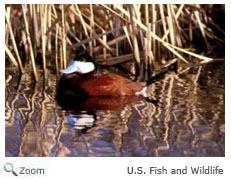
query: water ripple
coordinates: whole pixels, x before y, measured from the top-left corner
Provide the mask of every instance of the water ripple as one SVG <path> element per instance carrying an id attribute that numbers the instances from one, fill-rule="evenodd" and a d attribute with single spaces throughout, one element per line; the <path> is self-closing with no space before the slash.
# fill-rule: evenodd
<path id="1" fill-rule="evenodd" d="M 225 156 L 225 110 L 224 73 L 222 65 L 218 68 L 207 66 L 191 69 L 186 73 L 178 75 L 168 74 L 166 78 L 149 87 L 148 92 L 151 98 L 157 100 L 155 104 L 143 98 L 129 99 L 124 98 L 110 99 L 101 99 L 101 101 L 108 105 L 112 102 L 113 106 L 96 106 L 102 109 L 90 108 L 86 109 L 82 108 L 66 109 L 58 105 L 55 99 L 56 79 L 55 75 L 50 75 L 48 82 L 31 83 L 30 78 L 25 75 L 20 78 L 18 74 L 13 71 L 6 70 L 6 83 L 5 122 L 6 134 L 5 138 L 6 144 L 6 156 L 116 156 L 173 156 L 177 157 L 184 156 Z M 97 99 L 93 99 L 88 102 L 95 103 Z M 115 103 L 120 103 L 120 106 L 115 106 Z"/>

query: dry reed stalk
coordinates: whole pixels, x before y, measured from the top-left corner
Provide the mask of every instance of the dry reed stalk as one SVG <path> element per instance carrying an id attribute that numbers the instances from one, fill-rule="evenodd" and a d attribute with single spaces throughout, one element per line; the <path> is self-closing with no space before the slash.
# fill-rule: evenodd
<path id="1" fill-rule="evenodd" d="M 56 10 L 54 5 L 51 5 L 52 12 L 50 13 L 52 14 L 53 11 L 53 14 L 56 20 L 54 20 L 55 26 L 56 27 L 55 32 L 55 59 L 56 73 L 58 76 L 59 72 L 59 62 L 58 61 L 59 53 L 58 53 L 60 49 L 59 48 L 59 32 L 61 32 L 61 30 L 59 24 L 57 20 L 58 18 Z M 60 60 L 62 56 L 60 54 Z M 61 68 L 62 66 L 62 65 L 60 66 Z M 61 60 L 59 61 L 61 62 Z M 60 63 L 61 64 L 63 63 Z"/>
<path id="2" fill-rule="evenodd" d="M 106 28 L 103 28 L 100 24 L 99 26 L 98 22 L 94 21 L 94 27 L 96 28 L 100 28 L 98 29 L 102 31 Z M 91 21 L 90 17 L 87 16 L 89 15 L 87 15 L 83 12 L 81 12 L 82 16 L 83 17 L 89 21 L 90 22 Z M 93 29 L 92 32 L 95 32 L 95 29 Z M 85 20 L 85 22 L 86 22 L 86 21 Z M 90 25 L 89 26 L 90 28 Z"/>
<path id="3" fill-rule="evenodd" d="M 164 12 L 164 5 L 162 4 L 160 4 L 159 7 L 160 14 L 163 26 L 164 34 L 168 33 L 167 32 L 166 15 L 165 17 Z M 168 35 L 166 38 L 166 42 L 169 42 Z"/>
<path id="4" fill-rule="evenodd" d="M 25 25 L 25 29 L 26 33 L 27 41 L 29 45 L 31 58 L 33 71 L 35 79 L 35 81 L 38 81 L 38 75 L 35 62 L 33 50 L 32 45 L 30 34 L 27 20 L 26 15 L 26 7 L 27 9 L 26 5 L 22 5 L 23 14 Z"/>
<path id="5" fill-rule="evenodd" d="M 190 21 L 189 26 L 189 39 L 191 43 L 193 39 L 192 23 L 192 21 Z"/>
<path id="6" fill-rule="evenodd" d="M 119 18 L 118 17 L 114 17 L 116 18 L 116 28 L 122 27 L 121 26 L 121 22 Z M 116 42 L 116 56 L 119 56 L 119 42 Z M 121 31 L 119 30 L 115 32 L 115 37 L 119 37 L 121 35 Z"/>
<path id="7" fill-rule="evenodd" d="M 143 64 L 144 62 L 143 66 L 144 64 L 144 69 L 145 71 L 143 72 L 148 72 L 146 71 L 148 68 L 148 62 L 147 64 L 148 60 L 148 49 L 147 48 L 148 44 L 148 40 L 145 36 L 144 41 L 144 45 L 143 49 L 144 53 L 144 57 Z"/>
<path id="8" fill-rule="evenodd" d="M 147 41 L 148 41 L 147 44 L 148 42 L 147 47 L 148 61 L 148 66 L 150 69 L 150 73 L 153 69 L 153 60 L 154 58 L 152 52 L 152 46 L 151 31 L 151 25 L 149 22 L 148 26 Z"/>
<path id="9" fill-rule="evenodd" d="M 196 18 L 198 24 L 201 31 L 202 36 L 207 47 L 208 47 L 207 41 L 204 28 L 202 27 L 204 26 L 201 21 L 199 16 L 199 12 L 197 11 L 195 11 L 194 14 Z"/>
<path id="10" fill-rule="evenodd" d="M 105 10 L 106 12 L 106 16 L 108 19 L 107 18 L 108 23 L 107 24 L 109 25 L 110 29 L 114 29 L 113 19 L 112 21 L 113 16 L 110 15 L 110 11 L 109 10 Z M 109 6 L 111 6 L 110 4 Z M 105 26 L 105 28 L 106 28 L 106 27 Z"/>
<path id="11" fill-rule="evenodd" d="M 123 29 L 127 38 L 129 44 L 133 52 L 133 47 L 131 42 L 130 35 L 129 34 L 126 26 L 124 26 Z"/>
<path id="12" fill-rule="evenodd" d="M 79 5 L 75 5 L 76 10 L 80 19 L 80 21 L 81 23 L 86 37 L 89 38 L 88 32 L 86 26 L 86 24 L 82 16 L 82 14 L 78 6 Z"/>
<path id="13" fill-rule="evenodd" d="M 78 42 L 80 43 L 76 43 L 74 44 L 70 47 L 68 48 L 75 48 L 87 43 L 91 41 L 93 41 L 99 38 L 112 33 L 117 31 L 123 28 L 124 27 L 120 27 L 117 29 L 118 28 L 105 32 L 106 33 L 97 34 L 93 33 L 94 36 L 92 38 L 88 38 L 81 41 L 79 40 Z"/>
<path id="14" fill-rule="evenodd" d="M 39 17 L 40 27 L 39 26 L 40 30 L 39 28 L 41 36 L 42 39 L 42 35 L 43 23 L 43 16 L 44 8 L 44 4 L 39 4 L 38 7 L 38 11 Z M 41 47 L 42 45 L 42 40 L 41 42 Z"/>
<path id="15" fill-rule="evenodd" d="M 5 44 L 7 44 L 8 46 L 9 42 L 9 32 L 7 24 L 5 24 Z"/>
<path id="16" fill-rule="evenodd" d="M 197 54 L 183 49 L 173 45 L 161 40 L 160 38 L 151 32 L 151 36 L 160 42 L 168 49 L 174 54 L 178 57 L 183 61 L 186 63 L 188 63 L 188 61 L 181 55 L 176 51 L 173 49 L 175 49 L 186 54 L 196 57 L 196 58 L 208 61 L 210 61 L 212 58 L 207 57 L 200 55 Z M 147 27 L 145 26 L 136 19 L 135 18 L 131 16 L 131 18 L 140 28 L 142 30 L 145 32 L 147 31 Z M 115 7 L 128 17 L 130 17 L 130 15 L 122 8 L 116 5 L 114 5 Z"/>
<path id="17" fill-rule="evenodd" d="M 126 39 L 126 35 L 122 35 L 112 40 L 107 42 L 107 45 L 110 46 L 115 44 L 121 41 Z M 104 47 L 102 46 L 99 46 L 95 47 L 93 51 L 96 52 L 100 52 L 98 51 Z"/>
<path id="18" fill-rule="evenodd" d="M 176 45 L 180 47 L 184 46 L 183 45 L 182 41 L 184 37 L 185 35 L 186 37 L 186 35 L 182 29 L 181 28 L 177 19 L 179 17 L 180 13 L 182 10 L 184 6 L 185 5 L 182 5 L 180 6 L 178 11 L 176 12 L 178 13 L 175 13 L 173 5 L 171 5 L 170 8 L 171 8 L 172 16 L 175 26 L 175 32 L 176 36 L 175 37 Z"/>
<path id="19" fill-rule="evenodd" d="M 73 44 L 69 37 L 68 38 L 66 34 L 65 38 L 66 36 L 66 47 L 70 46 L 74 45 Z M 62 41 L 63 37 L 62 39 L 62 29 L 60 29 L 60 33 L 58 35 L 58 39 Z M 65 26 L 65 32 L 69 34 L 70 33 L 72 32 L 68 29 L 70 27 Z M 52 27 L 56 27 L 56 23 L 59 23 L 59 21 L 52 22 L 52 26 L 51 24 Z M 78 38 L 72 33 L 72 35 L 71 36 L 76 39 Z M 51 29 L 50 27 L 49 31 L 48 29 L 46 34 L 48 35 L 50 33 L 48 33 Z M 52 32 L 52 36 L 56 36 L 53 34 L 56 34 Z"/>
<path id="20" fill-rule="evenodd" d="M 147 4 L 145 4 L 145 25 L 147 26 L 149 23 L 149 5 Z"/>
<path id="21" fill-rule="evenodd" d="M 163 46 L 162 46 L 160 41 L 158 41 L 154 38 L 152 39 L 155 39 L 157 50 L 155 55 L 158 60 L 160 58 L 162 53 L 161 52 L 163 48 Z M 162 27 L 158 25 L 157 27 L 156 25 L 156 34 L 155 32 L 156 36 L 157 36 L 161 34 L 162 28 Z"/>
<path id="22" fill-rule="evenodd" d="M 193 56 L 204 61 L 211 61 L 214 59 L 212 58 L 206 57 L 202 55 L 197 54 L 186 50 L 185 49 L 174 46 L 173 46 L 170 44 L 167 45 L 172 46 L 172 48 L 177 49 L 177 50 L 182 52 L 191 56 Z"/>
<path id="23" fill-rule="evenodd" d="M 5 50 L 7 55 L 8 55 L 10 60 L 14 66 L 18 67 L 18 65 L 17 61 L 14 57 L 10 50 L 5 43 Z"/>
<path id="24" fill-rule="evenodd" d="M 99 43 L 107 49 L 110 53 L 114 55 L 115 53 L 108 45 L 104 43 L 104 42 L 101 38 L 97 37 L 96 39 L 97 39 Z M 80 18 L 80 16 L 76 11 L 71 8 L 72 12 Z M 84 24 L 86 28 L 86 29 L 90 31 L 91 29 L 89 25 L 88 24 Z M 93 30 L 93 34 L 94 36 L 97 35 Z"/>
<path id="25" fill-rule="evenodd" d="M 105 48 L 113 55 L 115 55 L 115 54 L 114 50 L 109 47 L 111 46 L 109 46 L 105 43 L 104 42 L 102 39 L 98 38 L 97 39 L 101 45 Z"/>
<path id="26" fill-rule="evenodd" d="M 33 13 L 33 18 L 34 32 L 35 36 L 34 39 L 35 37 L 36 47 L 39 48 L 40 46 L 40 36 L 38 26 L 38 21 L 36 9 L 36 5 L 34 5 L 36 4 L 32 5 Z"/>
<path id="27" fill-rule="evenodd" d="M 37 47 L 35 41 L 36 41 L 35 38 L 35 31 L 33 25 L 32 26 L 33 22 L 33 18 L 34 20 L 33 14 L 34 16 L 33 9 L 33 5 L 31 4 L 27 5 L 29 6 L 28 9 L 28 17 L 29 21 L 28 19 L 29 24 L 30 24 L 32 25 L 31 28 L 32 30 L 31 31 L 32 35 L 31 36 L 32 44 L 34 52 L 34 56 L 37 57 Z"/>
<path id="28" fill-rule="evenodd" d="M 54 24 L 62 22 L 61 21 L 61 17 L 59 17 L 54 4 L 52 4 L 51 7 L 52 11 L 51 12 L 51 18 L 52 24 L 47 30 L 47 34 L 53 31 Z"/>
<path id="29" fill-rule="evenodd" d="M 99 59 L 98 57 L 96 60 L 96 62 L 103 65 L 110 66 L 123 63 L 127 62 L 133 59 L 134 55 L 133 57 L 133 53 L 124 55 L 120 56 L 114 57 L 109 57 L 105 60 L 104 58 Z"/>
<path id="30" fill-rule="evenodd" d="M 17 45 L 16 43 L 14 34 L 12 28 L 10 20 L 10 6 L 9 8 L 8 6 L 9 10 L 5 11 L 5 15 L 8 27 L 10 34 L 10 35 L 12 42 L 15 54 L 16 54 L 17 59 L 18 63 L 21 73 L 24 73 L 24 69 L 22 63 L 18 50 Z M 7 13 L 8 11 L 8 15 Z"/>
<path id="31" fill-rule="evenodd" d="M 46 33 L 47 35 L 52 31 L 52 27 L 56 27 L 56 24 L 60 25 L 59 24 L 59 22 L 62 22 L 62 20 L 63 19 L 59 18 L 54 5 L 52 5 L 52 8 L 53 12 L 52 16 L 54 16 L 54 19 L 52 23 L 51 28 L 48 29 Z M 63 29 L 59 28 L 59 32 L 58 37 L 59 40 L 63 41 L 63 37 L 62 30 Z M 70 46 L 72 45 L 72 43 L 68 37 L 66 36 L 65 35 L 66 43 L 67 44 Z M 67 31 L 65 28 L 65 34 Z M 76 38 L 76 36 L 74 35 L 72 36 Z M 65 24 L 69 25 L 66 23 L 65 23 Z M 66 26 L 64 27 L 66 28 Z M 69 30 L 68 32 L 70 32 Z"/>
<path id="32" fill-rule="evenodd" d="M 27 36 L 25 30 L 23 30 L 21 31 L 22 37 L 22 42 L 24 46 L 26 57 L 27 57 L 31 56 L 29 54 L 29 46 L 27 42 Z"/>
<path id="33" fill-rule="evenodd" d="M 167 4 L 167 8 L 168 16 L 167 20 L 170 33 L 170 38 L 172 46 L 173 45 L 175 45 L 175 35 L 176 37 L 175 33 L 173 20 L 173 16 L 171 10 L 171 5 L 169 4 Z"/>
<path id="34" fill-rule="evenodd" d="M 153 59 L 152 48 L 152 41 L 151 34 L 150 34 L 152 30 L 151 22 L 150 24 L 148 20 L 146 23 L 148 22 L 148 24 L 146 25 L 148 28 L 148 30 L 146 34 L 147 34 L 147 50 L 148 58 L 147 62 L 148 66 L 147 64 L 149 71 L 147 72 L 151 72 L 153 68 L 153 64 L 152 64 L 154 57 Z M 149 8 L 147 5 L 147 10 L 148 12 Z M 150 14 L 146 14 L 148 15 L 148 19 L 150 18 L 149 15 Z"/>
<path id="35" fill-rule="evenodd" d="M 140 7 L 138 3 L 138 5 L 133 4 L 132 7 L 133 7 L 133 11 L 135 16 L 134 17 L 141 23 L 142 23 L 140 10 L 141 6 Z M 138 31 L 138 32 L 140 36 L 141 45 L 144 46 L 145 45 L 144 42 L 144 36 L 142 31 Z"/>
<path id="36" fill-rule="evenodd" d="M 176 14 L 176 16 L 174 16 L 177 20 L 179 16 L 182 12 L 184 5 L 182 4 L 178 10 Z M 162 38 L 163 41 L 166 39 L 169 33 L 169 30 L 167 30 L 167 31 Z M 176 22 L 177 22 L 177 21 L 176 20 Z"/>
<path id="37" fill-rule="evenodd" d="M 50 29 L 51 27 L 51 5 L 48 4 L 47 6 L 48 6 L 47 16 L 48 20 L 47 19 L 48 23 L 48 27 L 46 28 Z M 47 42 L 47 46 L 48 52 L 51 52 L 52 47 L 51 42 L 51 35 L 52 37 L 51 31 L 49 31 L 47 37 L 48 35 Z"/>
<path id="38" fill-rule="evenodd" d="M 56 56 L 55 60 L 57 72 L 59 68 L 59 60 L 61 64 L 60 67 L 66 66 L 66 49 L 82 46 L 86 49 L 85 45 L 89 44 L 90 55 L 102 53 L 106 59 L 107 51 L 118 57 L 120 48 L 126 51 L 128 43 L 135 56 L 140 59 L 136 62 L 141 61 L 139 48 L 143 48 L 144 57 L 145 69 L 152 67 L 155 63 L 155 58 L 163 57 L 162 54 L 167 51 L 171 56 L 175 55 L 183 61 L 187 62 L 184 56 L 186 55 L 193 56 L 202 60 L 201 63 L 211 62 L 213 59 L 194 53 L 192 49 L 180 48 L 188 44 L 187 39 L 191 40 L 201 33 L 206 43 L 208 39 L 213 39 L 220 43 L 224 43 L 224 40 L 215 36 L 210 28 L 205 25 L 213 20 L 205 14 L 207 7 L 196 5 L 129 5 L 114 5 L 30 5 L 29 9 L 25 11 L 23 15 L 28 27 L 25 34 L 22 30 L 22 26 L 16 29 L 10 21 L 15 40 L 17 38 L 20 30 L 22 34 L 22 41 L 27 54 L 31 56 L 31 52 L 35 56 L 42 40 L 42 49 L 44 65 L 43 69 L 46 69 L 45 53 L 51 49 L 51 38 L 55 37 L 55 44 Z M 5 24 L 6 34 L 6 44 L 9 49 L 7 36 L 11 37 L 8 23 Z M 20 19 L 20 13 L 16 7 L 12 14 L 17 14 L 16 18 Z M 58 51 L 60 47 L 62 57 L 58 58 Z M 28 38 L 28 31 L 34 30 L 33 34 L 29 34 L 30 41 Z M 9 8 L 6 8 L 8 19 L 9 19 Z M 35 64 L 31 57 L 32 67 L 34 68 Z M 76 26 L 76 22 L 82 25 L 80 27 Z M 70 13 L 66 11 L 67 7 L 71 10 Z M 18 54 L 14 49 L 14 56 Z M 74 40 L 79 43 L 73 44 Z M 24 8 L 29 7 L 24 4 Z M 82 27 L 83 31 L 78 31 Z M 16 59 L 19 65 L 18 57 Z"/>
<path id="39" fill-rule="evenodd" d="M 7 46 L 9 42 L 9 38 L 10 34 L 8 29 L 8 25 L 9 24 L 5 23 L 5 43 Z M 6 12 L 7 17 L 5 17 L 9 19 L 10 13 L 10 8 L 8 8 L 7 7 Z"/>
<path id="40" fill-rule="evenodd" d="M 102 4 L 99 5 L 101 6 L 108 10 L 115 15 L 119 17 L 122 21 L 127 22 L 128 22 L 126 18 L 125 18 L 120 14 L 115 11 L 111 8 L 106 5 Z M 118 5 L 120 4 L 116 5 L 118 7 L 121 5 Z M 113 5 L 114 7 L 114 4 Z"/>
<path id="41" fill-rule="evenodd" d="M 62 31 L 62 47 L 63 55 L 62 53 L 63 57 L 63 65 L 65 69 L 67 65 L 66 56 L 66 38 L 65 23 L 65 13 L 64 6 L 62 3 L 61 7 L 62 17 L 62 29 L 61 27 Z"/>
<path id="42" fill-rule="evenodd" d="M 183 61 L 186 63 L 188 63 L 186 59 L 176 51 L 172 48 L 176 48 L 178 47 L 174 46 L 171 45 L 171 48 L 170 45 L 170 44 L 166 42 L 161 40 L 155 33 L 154 35 L 151 31 L 151 36 L 160 42 L 169 50 L 173 53 Z M 133 23 L 136 23 L 140 28 L 142 30 L 145 32 L 147 31 L 147 27 L 141 23 L 136 19 L 132 16 L 128 15 L 130 14 L 122 8 L 116 5 L 114 5 L 117 9 L 121 11 L 122 13 L 128 17 L 131 17 L 131 20 L 135 22 Z M 178 48 L 178 49 L 182 49 L 180 48 Z M 195 53 L 190 53 L 193 54 Z M 187 54 L 187 51 L 186 52 Z"/>
<path id="43" fill-rule="evenodd" d="M 69 31 L 68 31 L 68 33 L 76 42 L 80 43 L 82 41 L 77 37 L 76 36 L 73 32 Z M 72 47 L 77 44 L 72 44 L 67 47 L 68 48 Z M 59 40 L 59 37 L 58 38 Z"/>
<path id="44" fill-rule="evenodd" d="M 106 48 L 103 48 L 103 56 L 105 60 L 107 57 L 107 52 Z M 105 36 L 107 35 L 103 36 L 103 40 L 106 45 L 107 43 L 107 36 Z M 101 32 L 104 33 L 105 33 L 105 31 Z"/>
<path id="45" fill-rule="evenodd" d="M 148 55 L 149 57 L 148 52 L 148 37 L 149 31 L 147 31 L 145 35 L 146 37 L 144 40 L 144 62 L 145 66 L 144 64 L 146 71 L 148 68 Z M 145 23 L 146 27 L 148 26 L 149 22 L 149 15 L 148 8 L 148 4 L 146 4 L 144 5 L 145 11 Z"/>
<path id="46" fill-rule="evenodd" d="M 58 57 L 58 45 L 59 41 L 58 41 L 59 27 L 58 23 L 56 23 L 56 27 L 55 40 L 55 58 L 56 72 L 57 76 L 59 72 Z"/>
<path id="47" fill-rule="evenodd" d="M 58 47 L 59 47 L 59 53 L 60 53 L 60 56 L 59 57 L 60 57 L 60 69 L 64 69 L 64 66 L 63 66 L 64 64 L 63 62 L 64 60 L 63 59 L 64 57 L 63 57 L 63 47 L 62 47 L 62 42 L 60 42 Z M 61 28 L 60 28 L 61 29 Z M 60 31 L 61 31 L 61 30 Z"/>
<path id="48" fill-rule="evenodd" d="M 152 34 L 156 34 L 156 28 L 155 24 L 157 20 L 157 15 L 156 11 L 155 6 L 153 3 L 151 6 L 152 11 L 151 9 L 152 15 L 151 14 L 152 19 L 151 17 L 152 22 L 152 26 L 151 31 L 154 33 Z M 153 54 L 156 54 L 156 42 L 154 38 L 152 38 L 152 50 Z M 153 57 L 153 63 L 155 63 L 155 57 Z"/>
<path id="49" fill-rule="evenodd" d="M 94 37 L 93 36 L 94 24 L 94 16 L 92 4 L 89 5 L 90 7 L 89 6 L 90 10 L 90 38 Z M 96 43 L 91 41 L 89 42 L 90 54 L 92 57 L 93 55 L 93 44 L 95 47 Z"/>
<path id="50" fill-rule="evenodd" d="M 45 4 L 43 10 L 41 17 L 43 18 L 41 18 L 42 22 L 42 52 L 43 64 L 44 78 L 47 79 L 47 75 L 46 60 L 46 49 L 47 37 L 46 33 L 47 29 L 47 4 Z"/>
<path id="51" fill-rule="evenodd" d="M 173 37 L 177 35 L 174 35 L 173 30 L 174 32 L 173 28 L 174 27 L 170 25 L 173 23 L 169 22 L 172 20 L 168 17 L 167 18 L 167 23 L 170 31 L 169 35 L 170 41 L 169 43 L 173 44 L 173 42 L 175 46 L 175 37 Z"/>
<path id="52" fill-rule="evenodd" d="M 32 16 L 33 18 L 33 13 L 32 4 L 28 4 L 29 8 L 28 6 L 28 13 L 29 21 L 31 24 Z"/>
<path id="53" fill-rule="evenodd" d="M 139 74 L 140 59 L 139 50 L 137 38 L 136 33 L 136 26 L 135 22 L 134 22 L 132 17 L 134 14 L 134 13 L 133 9 L 131 5 L 130 4 L 128 8 L 129 8 L 130 15 L 129 13 L 128 19 L 129 17 L 131 22 L 132 27 L 131 25 L 132 29 L 131 27 L 132 32 L 131 34 L 133 43 L 134 51 L 133 50 L 135 60 L 136 62 L 136 72 Z"/>
<path id="54" fill-rule="evenodd" d="M 168 5 L 161 5 L 163 4 L 159 5 L 160 12 L 161 16 L 161 20 L 163 24 L 164 35 L 165 33 L 166 35 L 168 27 L 167 26 L 168 20 L 168 16 L 165 16 L 165 12 L 163 11 L 165 11 L 164 7 Z M 165 51 L 166 54 L 168 54 L 168 56 L 171 56 L 171 52 L 169 51 Z M 169 36 L 166 37 L 166 42 L 169 42 L 169 38 L 172 38 Z M 171 28 L 169 25 L 169 30 Z"/>

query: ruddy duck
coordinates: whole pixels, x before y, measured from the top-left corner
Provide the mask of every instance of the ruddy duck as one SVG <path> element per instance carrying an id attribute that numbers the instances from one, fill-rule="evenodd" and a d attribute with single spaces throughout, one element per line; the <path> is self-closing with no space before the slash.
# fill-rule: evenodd
<path id="1" fill-rule="evenodd" d="M 172 64 L 167 67 L 163 68 L 161 72 L 144 82 L 135 82 L 131 80 L 116 74 L 99 72 L 99 68 L 92 57 L 86 52 L 82 52 L 77 54 L 75 58 L 66 69 L 60 70 L 64 75 L 60 79 L 61 82 L 68 84 L 69 90 L 66 89 L 67 93 L 78 96 L 81 98 L 85 99 L 90 96 L 122 96 L 145 95 L 146 87 L 155 82 L 164 77 L 164 76 L 168 71 L 174 69 L 176 72 L 176 61 Z"/>

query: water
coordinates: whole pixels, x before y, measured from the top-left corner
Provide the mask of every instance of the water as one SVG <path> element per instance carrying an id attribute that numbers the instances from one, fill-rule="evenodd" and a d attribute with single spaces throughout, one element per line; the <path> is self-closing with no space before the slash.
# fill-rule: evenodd
<path id="1" fill-rule="evenodd" d="M 19 74 L 14 69 L 6 69 L 6 86 L 5 95 L 6 99 L 5 106 L 5 156 L 12 156 L 26 157 L 51 156 L 143 156 L 168 156 L 181 157 L 190 156 L 194 157 L 207 156 L 225 156 L 225 75 L 223 62 L 218 62 L 200 67 L 188 68 L 181 68 L 179 74 L 170 73 L 162 80 L 148 88 L 149 98 L 135 97 L 107 98 L 92 98 L 82 104 L 76 104 L 69 99 L 69 103 L 62 102 L 58 104 L 55 98 L 57 76 L 50 74 L 47 82 L 40 81 L 36 84 L 32 82 L 30 76 L 24 75 L 20 78 Z"/>

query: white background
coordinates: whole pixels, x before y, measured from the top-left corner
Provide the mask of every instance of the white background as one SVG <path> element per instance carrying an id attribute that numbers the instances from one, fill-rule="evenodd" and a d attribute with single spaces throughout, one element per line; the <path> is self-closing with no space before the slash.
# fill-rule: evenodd
<path id="1" fill-rule="evenodd" d="M 231 160 L 231 135 L 230 116 L 231 112 L 230 99 L 230 86 L 229 79 L 231 71 L 230 63 L 231 59 L 230 57 L 231 49 L 230 45 L 231 43 L 231 36 L 230 38 L 231 30 L 230 26 L 231 24 L 231 4 L 227 1 L 220 0 L 180 1 L 148 1 L 144 0 L 140 1 L 102 1 L 90 1 L 86 0 L 82 2 L 85 4 L 92 3 L 140 3 L 157 3 L 188 3 L 197 4 L 195 3 L 222 4 L 226 4 L 226 33 L 226 59 L 226 86 L 225 91 L 226 97 L 226 118 L 225 122 L 226 126 L 226 138 L 225 143 L 226 157 L 220 158 L 201 158 L 197 157 L 193 158 L 185 158 L 181 157 L 175 158 L 158 158 L 154 157 L 142 158 L 94 158 L 65 157 L 61 158 L 29 158 L 9 157 L 5 157 L 5 88 L 3 88 L 5 84 L 5 51 L 4 47 L 5 43 L 5 34 L 4 30 L 5 26 L 5 3 L 9 4 L 16 3 L 51 3 L 49 4 L 58 3 L 66 3 L 70 4 L 75 3 L 81 3 L 81 1 L 60 0 L 46 1 L 42 0 L 38 1 L 11 1 L 1 1 L 0 8 L 1 17 L 0 15 L 0 25 L 2 48 L 0 48 L 0 69 L 1 67 L 0 80 L 1 85 L 0 92 L 0 117 L 1 115 L 0 124 L 0 175 L 1 179 L 29 179 L 27 178 L 44 179 L 98 179 L 102 180 L 107 179 L 154 179 L 159 178 L 162 180 L 171 178 L 172 179 L 178 179 L 178 180 L 187 178 L 206 179 L 230 179 L 231 175 L 231 168 L 230 164 Z M 149 174 L 141 175 L 131 175 L 127 174 L 127 166 L 132 167 L 143 166 L 145 170 L 152 166 L 160 167 L 164 165 L 166 169 L 177 168 L 183 168 L 186 166 L 190 167 L 205 166 L 218 166 L 224 169 L 224 175 L 190 175 L 190 172 L 186 175 L 147 175 Z M 20 166 L 45 168 L 45 176 L 21 176 L 15 177 L 10 173 L 6 173 L 3 168 L 6 161 L 14 164 L 16 170 Z"/>

